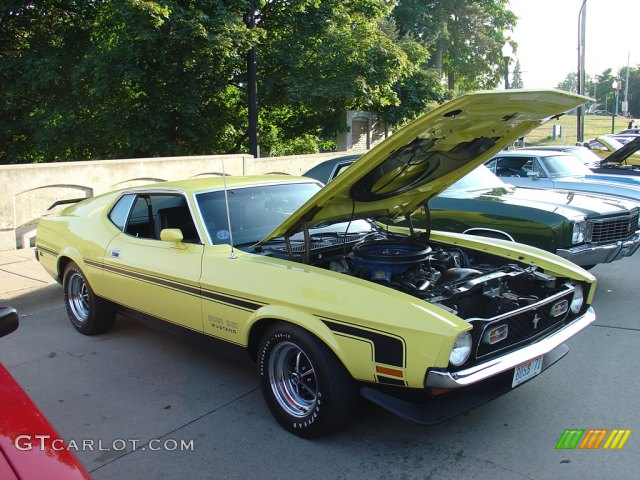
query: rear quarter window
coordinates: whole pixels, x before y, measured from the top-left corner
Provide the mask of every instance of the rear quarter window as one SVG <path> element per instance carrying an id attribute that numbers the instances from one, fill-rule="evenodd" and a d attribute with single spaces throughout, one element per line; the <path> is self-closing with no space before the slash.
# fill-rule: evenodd
<path id="1" fill-rule="evenodd" d="M 124 231 L 125 226 L 134 200 L 135 200 L 135 194 L 127 194 L 122 196 L 114 206 L 108 216 L 110 220 L 119 230 Z"/>

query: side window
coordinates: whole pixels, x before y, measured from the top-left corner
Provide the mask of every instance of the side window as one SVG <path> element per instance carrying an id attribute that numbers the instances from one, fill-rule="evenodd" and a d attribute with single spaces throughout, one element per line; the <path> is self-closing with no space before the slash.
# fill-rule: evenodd
<path id="1" fill-rule="evenodd" d="M 525 157 L 504 157 L 502 158 L 498 158 L 496 164 L 496 175 L 503 177 L 526 177 L 531 164 L 531 158 Z"/>
<path id="2" fill-rule="evenodd" d="M 153 216 L 150 197 L 146 195 L 139 195 L 136 199 L 127 225 L 124 232 L 132 236 L 143 238 L 154 238 Z"/>
<path id="3" fill-rule="evenodd" d="M 496 167 L 498 160 L 499 159 L 493 159 L 486 163 L 485 165 L 491 172 L 495 174 L 496 172 Z"/>
<path id="4" fill-rule="evenodd" d="M 124 232 L 135 237 L 160 240 L 160 232 L 164 229 L 173 228 L 182 230 L 184 243 L 201 243 L 197 230 L 186 201 L 182 195 L 162 194 L 139 194 L 136 199 Z"/>
<path id="5" fill-rule="evenodd" d="M 131 209 L 132 204 L 135 199 L 135 195 L 131 194 L 127 194 L 122 196 L 114 206 L 108 216 L 112 223 L 118 227 L 123 232 Z"/>

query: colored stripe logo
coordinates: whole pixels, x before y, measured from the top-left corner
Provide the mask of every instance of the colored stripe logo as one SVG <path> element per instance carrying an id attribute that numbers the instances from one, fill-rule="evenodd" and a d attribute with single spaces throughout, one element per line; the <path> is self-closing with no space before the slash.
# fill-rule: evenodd
<path id="1" fill-rule="evenodd" d="M 591 429 L 587 430 L 583 429 L 565 429 L 554 448 L 559 449 L 576 449 L 593 450 L 602 448 L 611 450 L 616 449 L 622 449 L 630 436 L 632 431 L 631 429 Z"/>

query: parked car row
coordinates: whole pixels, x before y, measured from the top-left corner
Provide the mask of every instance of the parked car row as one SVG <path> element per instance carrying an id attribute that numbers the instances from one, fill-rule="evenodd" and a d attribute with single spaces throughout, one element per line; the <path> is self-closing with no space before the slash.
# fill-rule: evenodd
<path id="1" fill-rule="evenodd" d="M 586 268 L 602 263 L 608 263 L 634 254 L 640 245 L 639 206 L 640 186 L 629 186 L 622 183 L 585 180 L 584 175 L 587 170 L 573 155 L 549 150 L 502 151 L 484 165 L 478 167 L 429 202 L 432 229 L 503 239 L 528 244 L 556 254 Z M 359 158 L 351 155 L 332 159 L 322 163 L 303 174 L 326 183 L 331 181 Z M 569 174 L 569 169 L 573 169 L 575 176 Z M 594 177 L 605 178 L 606 174 Z"/>

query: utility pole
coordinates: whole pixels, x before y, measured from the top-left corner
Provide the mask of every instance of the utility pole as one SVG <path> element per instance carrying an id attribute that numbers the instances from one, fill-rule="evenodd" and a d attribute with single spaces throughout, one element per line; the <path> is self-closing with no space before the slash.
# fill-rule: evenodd
<path id="1" fill-rule="evenodd" d="M 584 96 L 585 78 L 585 42 L 586 20 L 586 4 L 587 0 L 583 0 L 583 2 L 579 14 L 578 39 L 578 54 L 577 93 Z M 584 124 L 583 107 L 582 105 L 577 108 L 577 142 L 582 143 L 584 140 Z"/>
<path id="2" fill-rule="evenodd" d="M 509 69 L 510 59 L 513 54 L 513 49 L 508 40 L 502 48 L 502 53 L 504 61 L 504 78 L 505 90 L 510 89 L 509 78 Z"/>
<path id="3" fill-rule="evenodd" d="M 628 58 L 626 72 L 625 84 L 624 95 L 624 106 L 623 111 L 626 115 L 629 112 L 628 101 L 629 76 L 629 72 L 630 68 L 629 66 L 630 58 L 630 51 L 628 51 Z"/>
<path id="4" fill-rule="evenodd" d="M 614 98 L 615 104 L 612 115 L 612 119 L 611 134 L 614 134 L 615 130 L 615 120 L 618 114 L 619 92 L 620 84 L 619 80 L 620 75 L 620 71 L 618 71 L 618 76 L 613 80 L 612 87 L 614 91 Z"/>
<path id="5" fill-rule="evenodd" d="M 257 94 L 257 77 L 256 54 L 256 47 L 252 46 L 247 55 L 247 82 L 248 104 L 248 126 L 249 148 L 249 153 L 256 158 L 260 157 L 258 135 L 258 117 Z M 245 23 L 248 29 L 253 29 L 255 26 L 255 20 L 256 0 L 249 0 L 248 11 L 245 17 Z"/>

